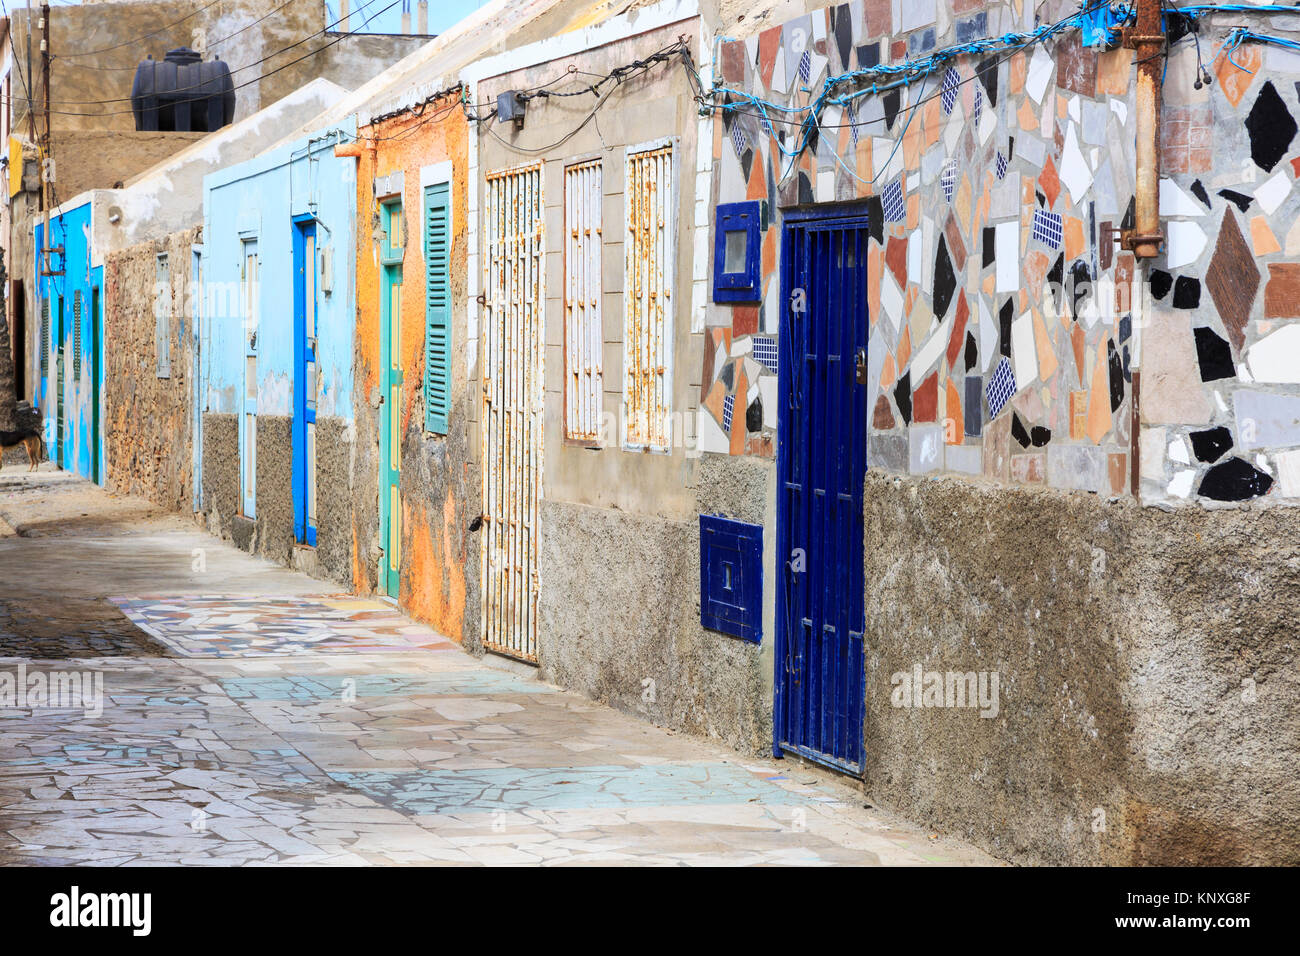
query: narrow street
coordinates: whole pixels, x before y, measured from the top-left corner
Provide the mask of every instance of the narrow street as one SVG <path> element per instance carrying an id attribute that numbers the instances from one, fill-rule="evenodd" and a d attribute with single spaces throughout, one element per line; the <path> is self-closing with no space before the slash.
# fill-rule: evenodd
<path id="1" fill-rule="evenodd" d="M 677 735 L 534 680 L 531 670 L 502 659 L 477 659 L 384 602 L 331 593 L 326 584 L 254 558 L 139 500 L 116 496 L 47 465 L 31 475 L 11 465 L 0 476 L 0 674 L 102 673 L 102 711 L 0 705 L 0 863 L 29 865 L 250 864 L 980 864 L 993 862 L 982 853 L 866 808 L 862 795 L 829 775 L 788 761 L 753 760 Z"/>

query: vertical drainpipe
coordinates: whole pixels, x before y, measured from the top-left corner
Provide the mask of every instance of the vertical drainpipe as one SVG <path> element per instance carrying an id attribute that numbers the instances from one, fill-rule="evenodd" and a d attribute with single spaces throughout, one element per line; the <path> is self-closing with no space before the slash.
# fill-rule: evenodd
<path id="1" fill-rule="evenodd" d="M 1133 251 L 1137 259 L 1150 259 L 1157 255 L 1164 238 L 1160 228 L 1158 202 L 1158 148 L 1161 93 L 1160 81 L 1163 62 L 1161 55 L 1166 43 L 1160 0 L 1137 0 L 1137 14 L 1135 27 L 1126 32 L 1125 43 L 1136 51 L 1137 68 L 1136 115 L 1136 161 L 1135 228 L 1122 237 L 1122 246 Z"/>

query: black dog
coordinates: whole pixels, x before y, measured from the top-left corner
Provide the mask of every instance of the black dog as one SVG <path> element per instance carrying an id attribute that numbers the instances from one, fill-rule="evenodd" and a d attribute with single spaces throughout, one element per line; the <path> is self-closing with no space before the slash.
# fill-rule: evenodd
<path id="1" fill-rule="evenodd" d="M 21 445 L 25 446 L 30 462 L 29 472 L 35 469 L 44 456 L 44 445 L 39 431 L 35 429 L 27 429 L 18 431 L 0 431 L 0 451 Z M 4 467 L 1 455 L 0 457 L 0 468 Z"/>

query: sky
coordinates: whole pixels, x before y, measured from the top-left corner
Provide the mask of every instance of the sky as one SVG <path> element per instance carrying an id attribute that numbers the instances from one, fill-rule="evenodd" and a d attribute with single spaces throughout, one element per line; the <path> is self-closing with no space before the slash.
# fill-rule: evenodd
<path id="1" fill-rule="evenodd" d="M 410 11 L 412 30 L 416 28 L 418 13 L 418 0 L 351 0 L 350 4 L 353 20 L 351 27 L 354 32 L 400 33 L 403 7 Z M 473 11 L 484 5 L 487 0 L 428 0 L 429 34 L 441 33 Z M 339 18 L 340 0 L 326 0 L 328 22 L 333 23 Z M 364 26 L 355 19 L 359 16 L 369 19 Z"/>

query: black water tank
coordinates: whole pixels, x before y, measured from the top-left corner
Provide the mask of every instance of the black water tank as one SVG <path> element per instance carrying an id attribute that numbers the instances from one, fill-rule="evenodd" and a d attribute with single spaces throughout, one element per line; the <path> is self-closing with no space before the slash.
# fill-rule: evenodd
<path id="1" fill-rule="evenodd" d="M 222 60 L 203 62 L 200 54 L 186 46 L 167 52 L 164 62 L 154 61 L 151 56 L 138 65 L 133 83 L 132 98 L 136 129 L 143 131 L 214 131 L 232 122 L 235 109 L 235 96 L 230 70 Z"/>

